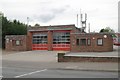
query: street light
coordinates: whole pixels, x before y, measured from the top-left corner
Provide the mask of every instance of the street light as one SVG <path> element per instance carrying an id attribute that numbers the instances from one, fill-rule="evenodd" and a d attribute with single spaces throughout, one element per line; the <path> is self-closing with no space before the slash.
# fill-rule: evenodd
<path id="1" fill-rule="evenodd" d="M 27 17 L 27 33 L 28 35 L 28 31 L 29 23 L 29 17 Z"/>

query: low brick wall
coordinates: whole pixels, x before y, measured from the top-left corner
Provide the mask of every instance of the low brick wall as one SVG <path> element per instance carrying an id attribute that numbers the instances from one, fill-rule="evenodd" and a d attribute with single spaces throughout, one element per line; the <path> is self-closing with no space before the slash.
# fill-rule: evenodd
<path id="1" fill-rule="evenodd" d="M 116 57 L 83 57 L 77 56 L 79 57 L 75 56 L 65 56 L 65 53 L 58 53 L 58 62 L 118 62 L 118 58 L 120 61 L 120 58 Z"/>

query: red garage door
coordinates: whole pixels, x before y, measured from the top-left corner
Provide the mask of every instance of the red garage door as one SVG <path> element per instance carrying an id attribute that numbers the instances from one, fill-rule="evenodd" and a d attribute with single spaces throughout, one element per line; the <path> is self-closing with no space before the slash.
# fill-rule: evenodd
<path id="1" fill-rule="evenodd" d="M 53 32 L 53 47 L 52 45 L 53 49 L 54 50 L 59 50 L 70 51 L 70 32 L 68 31 L 57 31 Z"/>
<path id="2" fill-rule="evenodd" d="M 32 50 L 48 50 L 47 45 L 48 44 L 33 44 L 32 46 Z"/>
<path id="3" fill-rule="evenodd" d="M 34 35 L 33 33 L 33 37 L 32 41 L 33 39 L 32 50 L 48 50 L 47 39 L 47 33 L 38 33 L 40 34 L 36 33 Z"/>
<path id="4" fill-rule="evenodd" d="M 66 51 L 70 51 L 70 44 L 53 44 L 53 50 L 61 50 Z"/>

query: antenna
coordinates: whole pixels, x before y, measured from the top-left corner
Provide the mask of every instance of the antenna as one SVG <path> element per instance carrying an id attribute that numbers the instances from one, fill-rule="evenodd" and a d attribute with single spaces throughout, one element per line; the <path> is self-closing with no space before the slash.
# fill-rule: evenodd
<path id="1" fill-rule="evenodd" d="M 85 20 L 87 20 L 87 14 L 85 12 Z"/>
<path id="2" fill-rule="evenodd" d="M 82 26 L 82 30 L 85 30 L 86 28 L 87 15 L 86 12 L 85 14 L 81 14 L 81 20 Z M 83 20 L 83 18 L 84 18 L 84 19 Z"/>
<path id="3" fill-rule="evenodd" d="M 90 33 L 90 23 L 88 23 L 89 28 L 88 32 Z"/>
<path id="4" fill-rule="evenodd" d="M 80 27 L 82 27 L 81 21 L 82 19 L 81 8 L 80 10 Z"/>
<path id="5" fill-rule="evenodd" d="M 80 31 L 82 32 L 82 12 L 80 8 L 80 29 L 81 27 Z"/>
<path id="6" fill-rule="evenodd" d="M 81 13 L 81 8 L 80 11 L 80 17 L 78 20 L 79 14 L 77 14 L 77 27 L 80 26 L 79 28 L 81 28 L 80 31 L 83 32 L 86 28 L 87 15 L 86 13 L 84 14 Z M 78 22 L 80 18 L 80 25 L 79 26 Z M 84 19 L 83 20 L 83 18 L 84 18 Z"/>
<path id="7" fill-rule="evenodd" d="M 78 13 L 77 15 L 77 28 L 78 26 Z"/>

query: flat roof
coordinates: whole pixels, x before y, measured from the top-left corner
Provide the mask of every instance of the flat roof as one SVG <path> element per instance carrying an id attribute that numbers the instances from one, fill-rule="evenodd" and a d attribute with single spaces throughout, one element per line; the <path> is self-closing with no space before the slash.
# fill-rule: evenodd
<path id="1" fill-rule="evenodd" d="M 105 34 L 103 35 L 107 34 L 105 35 L 109 34 L 107 35 L 111 34 L 110 35 L 114 33 L 70 33 L 73 34 L 84 34 L 82 35 L 87 34 L 85 35 L 89 34 L 93 35 L 91 34 Z"/>
<path id="2" fill-rule="evenodd" d="M 49 29 L 37 30 L 33 29 L 29 30 L 27 30 L 31 32 L 36 31 L 45 31 L 58 30 L 72 30 L 72 28 L 66 28 L 62 29 L 58 28 L 47 28 Z"/>
<path id="3" fill-rule="evenodd" d="M 75 24 L 70 24 L 66 25 L 55 25 L 43 26 L 33 26 L 29 28 L 33 28 L 38 27 L 36 28 L 45 27 L 55 27 L 68 26 L 75 26 Z"/>

